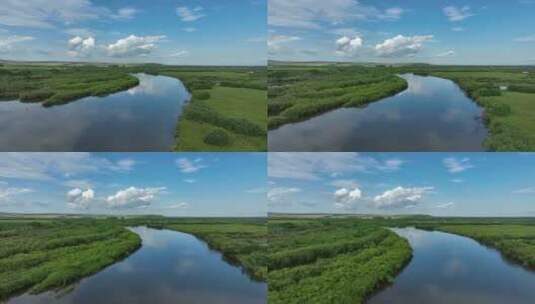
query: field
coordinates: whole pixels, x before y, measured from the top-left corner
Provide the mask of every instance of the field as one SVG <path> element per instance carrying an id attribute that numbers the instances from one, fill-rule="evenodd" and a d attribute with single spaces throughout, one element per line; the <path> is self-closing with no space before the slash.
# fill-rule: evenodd
<path id="1" fill-rule="evenodd" d="M 134 252 L 141 244 L 140 238 L 134 233 L 130 232 L 114 221 L 106 220 L 77 219 L 73 220 L 45 220 L 0 220 L 0 296 L 0 302 L 11 296 L 25 292 L 38 293 L 49 290 L 66 288 L 82 278 L 97 272 Z"/>
<path id="2" fill-rule="evenodd" d="M 412 256 L 410 247 L 407 241 L 381 226 L 362 221 L 319 219 L 311 220 L 269 219 L 269 253 L 268 265 L 269 303 L 363 303 L 368 296 L 385 284 L 391 282 Z"/>
<path id="3" fill-rule="evenodd" d="M 267 273 L 266 261 L 267 241 L 267 226 L 264 219 L 193 219 L 189 220 L 183 219 L 163 219 L 144 221 L 150 227 L 154 228 L 174 230 L 194 235 L 205 242 L 213 249 L 221 252 L 229 263 L 243 267 L 250 277 L 260 281 L 265 281 Z"/>
<path id="4" fill-rule="evenodd" d="M 535 151 L 535 68 L 531 67 L 452 67 L 428 66 L 415 68 L 411 67 L 401 69 L 405 72 L 412 72 L 422 75 L 430 75 L 452 80 L 462 88 L 466 94 L 484 108 L 484 114 L 485 122 L 491 134 L 485 141 L 485 147 L 492 151 Z"/>
<path id="5" fill-rule="evenodd" d="M 355 65 L 349 66 L 326 65 L 322 66 L 294 66 L 274 65 L 269 68 L 268 81 L 268 126 L 270 130 L 285 124 L 304 120 L 331 110 L 342 107 L 357 107 L 393 95 L 406 89 L 408 83 L 403 79 L 393 74 L 390 69 L 378 69 Z"/>
<path id="6" fill-rule="evenodd" d="M 177 125 L 175 146 L 168 148 L 180 151 L 267 151 L 266 133 L 267 125 L 266 69 L 262 67 L 186 67 L 151 64 L 135 65 L 75 64 L 24 64 L 0 64 L 0 100 L 19 100 L 23 102 L 40 102 L 45 106 L 61 105 L 88 96 L 103 96 L 125 90 L 139 84 L 138 79 L 130 74 L 137 73 L 145 73 L 173 77 L 182 81 L 192 95 L 191 100 L 185 107 Z"/>
<path id="7" fill-rule="evenodd" d="M 183 114 L 178 122 L 176 136 L 178 140 L 174 150 L 181 151 L 267 151 L 266 132 L 267 117 L 266 110 L 267 99 L 266 94 L 266 77 L 265 68 L 220 68 L 216 71 L 211 68 L 166 68 L 160 67 L 152 69 L 149 73 L 177 78 L 183 82 L 192 96 L 191 101 L 185 106 Z"/>

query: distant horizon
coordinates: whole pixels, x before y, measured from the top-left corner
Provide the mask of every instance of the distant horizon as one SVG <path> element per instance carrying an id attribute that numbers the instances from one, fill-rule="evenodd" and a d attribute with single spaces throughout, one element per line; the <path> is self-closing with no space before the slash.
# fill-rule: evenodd
<path id="1" fill-rule="evenodd" d="M 254 65 L 256 64 L 238 64 L 234 65 L 228 64 L 215 65 L 205 64 L 177 64 L 169 63 L 147 62 L 117 62 L 95 61 L 79 61 L 57 60 L 46 60 L 42 61 L 26 60 L 12 60 L 0 58 L 0 65 L 2 62 L 15 63 L 25 63 L 29 64 L 36 63 L 51 63 L 78 64 L 93 64 L 124 65 L 152 65 L 176 66 L 199 67 L 266 67 L 267 64 L 261 65 L 263 64 Z"/>

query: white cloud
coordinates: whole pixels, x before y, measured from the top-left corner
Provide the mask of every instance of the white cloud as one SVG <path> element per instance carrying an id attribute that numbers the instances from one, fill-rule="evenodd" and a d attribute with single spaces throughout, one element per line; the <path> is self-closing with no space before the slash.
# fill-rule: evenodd
<path id="1" fill-rule="evenodd" d="M 191 27 L 185 27 L 184 29 L 183 27 L 183 31 L 188 32 L 190 33 L 198 31 L 197 30 L 197 28 Z"/>
<path id="2" fill-rule="evenodd" d="M 433 35 L 416 36 L 408 37 L 402 35 L 398 35 L 392 38 L 387 39 L 382 43 L 376 45 L 375 49 L 378 55 L 378 56 L 385 57 L 410 56 L 414 55 L 420 52 L 423 48 L 424 43 L 433 39 Z"/>
<path id="3" fill-rule="evenodd" d="M 0 177 L 33 180 L 53 180 L 62 177 L 69 177 L 88 172 L 117 171 L 121 169 L 115 164 L 104 158 L 93 156 L 89 153 L 56 153 L 52 152 L 42 153 L 22 153 L 13 152 L 9 153 L 3 153 L 0 159 Z"/>
<path id="4" fill-rule="evenodd" d="M 525 188 L 519 189 L 513 191 L 512 193 L 517 194 L 531 194 L 535 193 L 535 187 L 529 187 Z"/>
<path id="5" fill-rule="evenodd" d="M 108 196 L 106 200 L 108 207 L 115 209 L 123 209 L 145 207 L 150 206 L 157 196 L 166 190 L 166 187 L 148 188 L 142 188 L 130 187 L 123 190 L 119 190 L 115 195 Z"/>
<path id="6" fill-rule="evenodd" d="M 207 15 L 203 14 L 204 9 L 202 7 L 198 6 L 193 8 L 189 8 L 184 6 L 180 7 L 177 7 L 176 12 L 180 19 L 184 22 L 190 22 L 195 21 L 206 16 Z"/>
<path id="7" fill-rule="evenodd" d="M 456 54 L 455 51 L 451 50 L 435 55 L 435 57 L 450 57 L 455 55 Z"/>
<path id="8" fill-rule="evenodd" d="M 68 55 L 75 57 L 84 57 L 91 56 L 96 49 L 96 45 L 95 40 L 92 36 L 85 39 L 79 36 L 76 36 L 68 41 L 68 49 L 69 47 Z"/>
<path id="9" fill-rule="evenodd" d="M 198 181 L 195 179 L 183 179 L 184 182 L 191 184 L 195 183 Z"/>
<path id="10" fill-rule="evenodd" d="M 129 57 L 143 55 L 148 55 L 156 48 L 156 44 L 167 37 L 163 35 L 157 36 L 144 36 L 140 37 L 135 35 L 130 35 L 130 36 L 120 39 L 116 42 L 112 44 L 109 44 L 106 48 L 109 56 L 114 57 Z"/>
<path id="11" fill-rule="evenodd" d="M 68 205 L 70 208 L 77 209 L 87 209 L 92 201 L 93 201 L 95 197 L 95 193 L 94 190 L 90 189 L 85 190 L 85 191 L 79 188 L 75 188 L 67 192 L 67 197 Z"/>
<path id="12" fill-rule="evenodd" d="M 454 27 L 453 26 L 452 31 L 458 32 L 461 32 L 465 30 L 463 27 Z"/>
<path id="13" fill-rule="evenodd" d="M 443 159 L 443 163 L 447 170 L 451 173 L 459 173 L 474 167 L 470 162 L 470 158 L 465 158 L 459 159 L 454 157 L 451 157 Z"/>
<path id="14" fill-rule="evenodd" d="M 362 156 L 357 153 L 341 153 L 335 152 L 313 153 L 304 152 L 298 153 L 272 152 L 268 156 L 268 176 L 274 178 L 285 178 L 309 180 L 315 180 L 319 179 L 324 175 L 336 176 L 337 175 L 350 172 L 372 172 L 376 171 L 383 172 L 391 172 L 399 170 L 404 162 L 398 159 L 379 160 L 372 157 Z"/>
<path id="15" fill-rule="evenodd" d="M 189 207 L 189 204 L 184 202 L 180 203 L 179 203 L 171 205 L 165 207 L 165 209 L 184 209 Z"/>
<path id="16" fill-rule="evenodd" d="M 517 42 L 535 42 L 535 33 L 534 35 L 530 35 L 522 37 L 515 38 L 514 41 Z"/>
<path id="17" fill-rule="evenodd" d="M 343 188 L 337 189 L 334 193 L 334 197 L 336 202 L 335 205 L 336 208 L 345 209 L 353 209 L 354 205 L 355 202 L 361 199 L 362 195 L 362 194 L 361 190 L 357 187 L 356 187 L 352 189 L 350 188 Z"/>
<path id="18" fill-rule="evenodd" d="M 268 200 L 272 203 L 275 202 L 279 202 L 287 200 L 289 195 L 290 195 L 301 192 L 301 189 L 293 187 L 276 187 L 268 190 L 267 195 Z"/>
<path id="19" fill-rule="evenodd" d="M 9 36 L 4 38 L 0 38 L 0 53 L 4 53 L 11 52 L 13 49 L 15 44 L 17 44 L 23 42 L 34 40 L 34 38 L 30 36 L 24 36 L 12 35 L 14 36 Z"/>
<path id="20" fill-rule="evenodd" d="M 188 51 L 184 50 L 181 50 L 177 51 L 169 55 L 171 57 L 177 57 L 177 58 L 181 57 L 185 57 L 189 56 L 190 53 Z"/>
<path id="21" fill-rule="evenodd" d="M 136 9 L 131 7 L 126 7 L 119 9 L 116 14 L 112 14 L 111 17 L 111 18 L 119 20 L 126 20 L 133 19 L 138 12 L 139 14 L 139 10 Z"/>
<path id="22" fill-rule="evenodd" d="M 129 159 L 122 159 L 118 161 L 117 161 L 116 165 L 119 170 L 126 171 L 131 171 L 137 163 L 137 161 L 127 158 Z"/>
<path id="23" fill-rule="evenodd" d="M 450 208 L 454 207 L 455 205 L 455 203 L 451 202 L 447 203 L 441 204 L 435 206 L 435 208 L 443 209 Z"/>
<path id="24" fill-rule="evenodd" d="M 28 188 L 8 187 L 8 188 L 0 189 L 0 202 L 4 201 L 11 200 L 13 196 L 35 192 L 33 190 Z"/>
<path id="25" fill-rule="evenodd" d="M 94 187 L 90 184 L 92 183 L 86 180 L 68 180 L 64 182 L 63 181 L 63 185 L 73 188 L 82 188 L 86 189 Z"/>
<path id="26" fill-rule="evenodd" d="M 202 163 L 202 159 L 198 158 L 193 160 L 191 160 L 187 158 L 180 158 L 175 161 L 175 162 L 181 172 L 187 174 L 196 172 L 207 167 L 203 164 Z"/>
<path id="27" fill-rule="evenodd" d="M 470 12 L 470 7 L 468 6 L 458 7 L 452 6 L 448 6 L 443 8 L 443 11 L 449 20 L 449 21 L 454 22 L 461 21 L 474 15 Z"/>
<path id="28" fill-rule="evenodd" d="M 65 24 L 70 24 L 87 20 L 96 19 L 109 13 L 107 9 L 93 6 L 90 0 L 85 0 L 53 1 L 48 0 L 2 0 L 0 11 L 0 24 L 10 26 L 14 26 L 38 28 L 54 28 L 56 23 Z"/>
<path id="29" fill-rule="evenodd" d="M 289 43 L 292 42 L 301 40 L 301 38 L 296 36 L 276 35 L 269 35 L 267 43 L 268 47 L 268 51 L 272 54 L 277 53 L 284 49 L 285 47 L 284 45 Z"/>
<path id="30" fill-rule="evenodd" d="M 462 183 L 465 181 L 462 179 L 451 179 L 450 181 L 454 183 Z"/>
<path id="31" fill-rule="evenodd" d="M 382 209 L 394 208 L 398 208 L 410 206 L 414 206 L 420 203 L 426 194 L 427 194 L 435 188 L 431 187 L 423 187 L 405 188 L 400 186 L 393 189 L 388 190 L 381 194 L 374 197 L 372 202 L 374 207 Z"/>
<path id="32" fill-rule="evenodd" d="M 329 185 L 339 188 L 355 188 L 359 186 L 358 182 L 354 180 L 348 179 L 337 179 L 339 180 L 334 180 L 328 184 L 331 184 Z"/>
<path id="33" fill-rule="evenodd" d="M 355 0 L 332 0 L 328 1 L 320 0 L 294 0 L 290 1 L 284 0 L 270 0 L 268 3 L 268 22 L 270 26 L 288 27 L 292 28 L 311 29 L 320 29 L 325 26 L 321 24 L 335 25 L 356 20 L 398 20 L 404 12 L 403 9 L 396 7 L 381 10 L 373 6 L 365 5 Z"/>
<path id="34" fill-rule="evenodd" d="M 355 55 L 357 51 L 361 48 L 363 44 L 363 40 L 358 36 L 354 36 L 353 38 L 346 36 L 344 36 L 336 40 L 336 47 L 337 45 L 336 53 L 339 55 L 346 56 L 350 56 Z"/>

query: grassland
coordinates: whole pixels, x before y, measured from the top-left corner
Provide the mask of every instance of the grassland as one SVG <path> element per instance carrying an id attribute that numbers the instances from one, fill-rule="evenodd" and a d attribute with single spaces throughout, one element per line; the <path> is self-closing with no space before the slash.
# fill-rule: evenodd
<path id="1" fill-rule="evenodd" d="M 0 220 L 0 302 L 11 296 L 25 292 L 38 293 L 49 290 L 65 288 L 84 277 L 97 272 L 134 252 L 141 244 L 140 238 L 135 234 L 118 225 L 115 221 L 83 219 L 75 220 L 48 220 Z"/>
<path id="2" fill-rule="evenodd" d="M 381 226 L 356 220 L 304 219 L 269 219 L 269 247 L 268 272 L 269 303 L 363 303 L 368 296 L 385 284 L 389 283 L 411 258 L 412 252 L 407 241 Z"/>
<path id="3" fill-rule="evenodd" d="M 265 68 L 220 68 L 216 70 L 212 68 L 168 68 L 160 66 L 148 71 L 149 73 L 177 78 L 183 82 L 192 96 L 191 100 L 185 107 L 177 125 L 175 151 L 267 151 L 266 131 L 267 117 L 266 75 Z"/>
<path id="4" fill-rule="evenodd" d="M 430 66 L 426 68 L 407 69 L 418 74 L 429 75 L 449 79 L 458 84 L 465 93 L 483 107 L 485 121 L 490 133 L 484 144 L 487 149 L 493 151 L 535 151 L 535 68 L 531 67 L 438 67 Z"/>
<path id="5" fill-rule="evenodd" d="M 273 129 L 285 124 L 304 120 L 331 110 L 342 107 L 357 107 L 395 94 L 407 88 L 407 82 L 394 74 L 390 69 L 378 69 L 355 65 L 347 66 L 326 65 L 322 66 L 292 66 L 276 65 L 270 67 L 268 77 L 269 81 L 268 86 L 268 128 Z"/>
<path id="6" fill-rule="evenodd" d="M 251 278 L 261 281 L 265 281 L 267 274 L 267 226 L 264 219 L 160 219 L 147 221 L 143 222 L 153 228 L 174 230 L 194 235 L 205 242 L 213 249 L 221 252 L 229 263 L 242 267 Z"/>
<path id="7" fill-rule="evenodd" d="M 12 100 L 17 99 L 23 102 L 40 102 L 45 106 L 51 106 L 63 104 L 88 96 L 104 96 L 134 87 L 139 84 L 139 80 L 135 77 L 126 73 L 116 66 L 106 67 L 87 65 L 82 66 L 60 65 L 27 65 L 12 64 L 0 66 L 0 100 Z"/>

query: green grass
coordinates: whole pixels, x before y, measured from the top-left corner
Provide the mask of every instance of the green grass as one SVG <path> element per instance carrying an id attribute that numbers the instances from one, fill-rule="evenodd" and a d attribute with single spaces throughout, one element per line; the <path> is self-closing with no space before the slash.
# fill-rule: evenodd
<path id="1" fill-rule="evenodd" d="M 385 284 L 391 282 L 397 274 L 411 258 L 412 252 L 408 242 L 391 231 L 376 225 L 371 225 L 366 222 L 351 220 L 285 220 L 269 219 L 269 247 L 268 272 L 269 303 L 363 303 L 367 297 Z"/>
<path id="2" fill-rule="evenodd" d="M 270 130 L 285 124 L 305 120 L 328 111 L 342 107 L 357 107 L 393 95 L 406 89 L 408 83 L 403 79 L 395 75 L 391 69 L 376 69 L 356 65 L 350 66 L 341 66 L 328 65 L 315 67 L 305 66 L 278 66 L 270 67 L 269 73 L 268 106 L 268 126 Z"/>
<path id="3" fill-rule="evenodd" d="M 53 289 L 65 288 L 85 277 L 95 273 L 132 253 L 142 244 L 138 236 L 112 221 L 102 220 L 50 220 L 52 221 L 28 222 L 0 221 L 0 301 L 4 300 L 11 296 L 25 292 L 38 293 Z"/>

